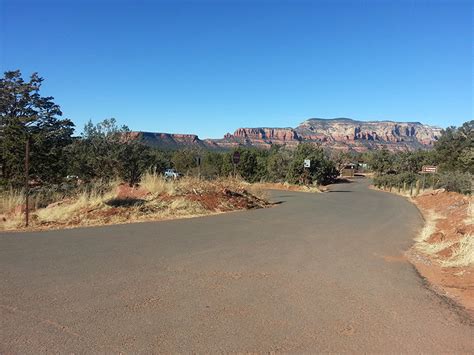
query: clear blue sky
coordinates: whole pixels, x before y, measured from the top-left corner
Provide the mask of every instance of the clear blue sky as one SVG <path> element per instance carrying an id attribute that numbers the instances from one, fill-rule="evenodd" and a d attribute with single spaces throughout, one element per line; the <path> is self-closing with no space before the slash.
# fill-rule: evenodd
<path id="1" fill-rule="evenodd" d="M 309 117 L 348 117 L 365 120 L 390 120 L 415 121 L 442 126 L 457 125 L 473 118 L 473 52 L 472 1 L 374 1 L 170 1 L 96 1 L 0 0 L 1 71 L 19 69 L 26 75 L 36 70 L 46 79 L 43 93 L 54 96 L 66 116 L 75 122 L 79 132 L 87 120 L 98 121 L 111 116 L 135 130 L 199 134 L 201 138 L 218 137 L 241 126 L 294 126 Z"/>

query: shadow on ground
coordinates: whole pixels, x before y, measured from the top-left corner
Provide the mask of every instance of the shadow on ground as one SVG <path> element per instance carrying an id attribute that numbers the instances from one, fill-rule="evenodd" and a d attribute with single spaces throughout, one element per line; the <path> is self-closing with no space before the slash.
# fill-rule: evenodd
<path id="1" fill-rule="evenodd" d="M 142 199 L 132 198 L 116 198 L 106 201 L 105 203 L 110 206 L 115 207 L 126 207 L 139 206 L 143 205 L 146 201 Z"/>

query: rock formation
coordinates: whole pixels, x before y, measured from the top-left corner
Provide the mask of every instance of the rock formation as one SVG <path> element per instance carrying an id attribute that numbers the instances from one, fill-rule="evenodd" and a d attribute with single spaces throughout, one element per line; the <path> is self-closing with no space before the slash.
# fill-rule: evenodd
<path id="1" fill-rule="evenodd" d="M 232 134 L 226 134 L 222 140 L 214 140 L 220 147 L 232 147 L 237 144 L 248 146 L 253 146 L 265 148 L 275 144 L 292 147 L 302 142 L 314 142 L 335 149 L 363 151 L 379 148 L 385 146 L 392 151 L 409 149 L 430 148 L 440 135 L 441 128 L 424 125 L 418 122 L 364 121 L 358 121 L 346 118 L 326 119 L 313 118 L 305 121 L 295 128 L 239 128 Z"/>
<path id="2" fill-rule="evenodd" d="M 161 133 L 143 132 L 139 132 L 141 139 L 147 144 L 153 147 L 172 150 L 174 149 L 189 148 L 197 147 L 202 148 L 207 148 L 207 144 L 198 138 L 198 136 L 193 134 L 177 134 Z"/>
<path id="3" fill-rule="evenodd" d="M 346 118 L 325 119 L 313 118 L 303 122 L 295 128 L 270 128 L 266 127 L 246 128 L 239 128 L 232 134 L 228 133 L 221 139 L 212 139 L 200 140 L 196 135 L 188 134 L 174 134 L 141 132 L 144 141 L 153 146 L 165 149 L 190 148 L 227 149 L 242 146 L 264 148 L 268 148 L 274 145 L 282 145 L 293 148 L 301 142 L 310 142 L 319 144 L 332 149 L 363 151 L 385 147 L 392 151 L 430 148 L 440 135 L 442 129 L 415 122 L 369 121 L 358 121 Z"/>

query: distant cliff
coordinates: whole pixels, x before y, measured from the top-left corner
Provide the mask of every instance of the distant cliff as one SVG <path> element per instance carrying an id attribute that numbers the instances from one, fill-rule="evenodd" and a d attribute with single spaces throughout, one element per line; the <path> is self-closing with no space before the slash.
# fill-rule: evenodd
<path id="1" fill-rule="evenodd" d="M 392 151 L 430 148 L 440 135 L 442 129 L 415 122 L 369 121 L 358 121 L 347 118 L 324 119 L 314 118 L 305 121 L 295 128 L 269 128 L 265 127 L 247 128 L 239 128 L 232 134 L 228 133 L 221 139 L 211 139 L 201 140 L 196 135 L 188 134 L 177 134 L 137 132 L 147 144 L 164 149 L 194 148 L 215 149 L 227 149 L 242 146 L 264 148 L 268 148 L 274 145 L 282 145 L 293 148 L 301 142 L 310 142 L 319 144 L 333 149 L 363 151 L 385 147 Z"/>

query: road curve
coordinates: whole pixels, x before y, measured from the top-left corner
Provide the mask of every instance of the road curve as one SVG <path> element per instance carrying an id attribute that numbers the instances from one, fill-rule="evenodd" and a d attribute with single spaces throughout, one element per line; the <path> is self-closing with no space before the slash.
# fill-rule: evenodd
<path id="1" fill-rule="evenodd" d="M 284 351 L 353 352 L 474 352 L 472 323 L 458 310 L 426 288 L 414 268 L 400 256 L 409 248 L 422 220 L 416 208 L 403 198 L 368 189 L 367 182 L 335 185 L 330 193 L 312 194 L 281 191 L 272 192 L 273 199 L 282 203 L 273 208 L 231 213 L 203 218 L 35 233 L 0 234 L 0 353 L 77 352 L 252 352 Z"/>

